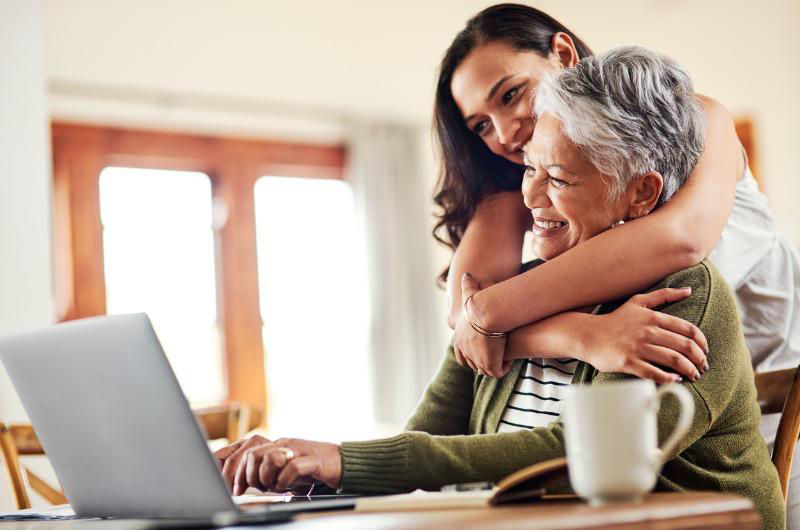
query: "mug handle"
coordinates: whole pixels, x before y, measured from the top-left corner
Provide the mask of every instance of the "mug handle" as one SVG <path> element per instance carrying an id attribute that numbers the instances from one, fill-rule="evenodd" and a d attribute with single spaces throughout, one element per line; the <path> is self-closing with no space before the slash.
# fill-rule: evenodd
<path id="1" fill-rule="evenodd" d="M 657 471 L 661 469 L 665 462 L 665 455 L 672 451 L 686 434 L 691 426 L 694 413 L 694 401 L 689 391 L 681 385 L 676 383 L 670 383 L 661 386 L 656 392 L 655 399 L 659 407 L 661 402 L 665 395 L 669 393 L 674 395 L 678 399 L 681 409 L 677 424 L 672 432 L 659 449 L 656 460 Z"/>

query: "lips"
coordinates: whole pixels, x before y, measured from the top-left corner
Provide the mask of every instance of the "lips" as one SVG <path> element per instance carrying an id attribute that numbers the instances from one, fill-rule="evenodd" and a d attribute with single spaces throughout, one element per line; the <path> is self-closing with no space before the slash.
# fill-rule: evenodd
<path id="1" fill-rule="evenodd" d="M 568 223 L 565 221 L 560 221 L 550 220 L 539 218 L 534 218 L 534 224 L 539 227 L 545 229 L 551 229 L 560 228 Z"/>
<path id="2" fill-rule="evenodd" d="M 566 230 L 569 225 L 567 221 L 556 220 L 539 217 L 534 217 L 534 220 L 532 230 L 535 236 L 540 237 L 547 237 L 557 235 Z"/>

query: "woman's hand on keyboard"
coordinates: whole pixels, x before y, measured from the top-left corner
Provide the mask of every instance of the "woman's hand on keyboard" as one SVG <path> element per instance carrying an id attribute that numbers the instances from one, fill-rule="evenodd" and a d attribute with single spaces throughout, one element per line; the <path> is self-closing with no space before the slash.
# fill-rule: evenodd
<path id="1" fill-rule="evenodd" d="M 340 448 L 337 444 L 285 438 L 274 441 L 258 436 L 222 448 L 214 454 L 217 459 L 223 461 L 223 475 L 234 495 L 243 494 L 249 486 L 262 491 L 286 491 L 299 486 L 317 482 L 321 482 L 333 488 L 338 488 L 341 479 L 342 463 Z"/>

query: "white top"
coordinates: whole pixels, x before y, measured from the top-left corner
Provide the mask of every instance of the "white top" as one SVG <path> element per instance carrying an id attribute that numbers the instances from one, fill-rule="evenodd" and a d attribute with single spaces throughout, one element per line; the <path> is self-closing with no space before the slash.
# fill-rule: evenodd
<path id="1" fill-rule="evenodd" d="M 784 236 L 778 233 L 764 195 L 760 191 L 748 167 L 744 176 L 737 184 L 733 209 L 719 242 L 709 257 L 731 286 L 735 294 L 745 336 L 756 372 L 793 367 L 800 364 L 800 258 Z"/>

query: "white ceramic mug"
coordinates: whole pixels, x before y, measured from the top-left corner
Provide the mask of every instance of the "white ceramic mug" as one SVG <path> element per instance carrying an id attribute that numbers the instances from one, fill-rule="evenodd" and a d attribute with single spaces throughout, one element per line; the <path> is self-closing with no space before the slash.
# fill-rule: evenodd
<path id="1" fill-rule="evenodd" d="M 694 412 L 694 403 L 689 391 L 679 384 L 666 384 L 657 389 L 652 381 L 633 380 L 616 383 L 589 385 L 573 385 L 565 397 L 565 407 L 562 417 L 565 429 L 565 439 L 570 481 L 574 491 L 594 505 L 615 501 L 638 501 L 655 487 L 657 475 L 664 463 L 663 455 L 671 452 L 690 428 Z M 657 415 L 662 398 L 669 392 L 679 400 L 681 411 L 677 424 L 660 449 L 657 439 Z"/>

